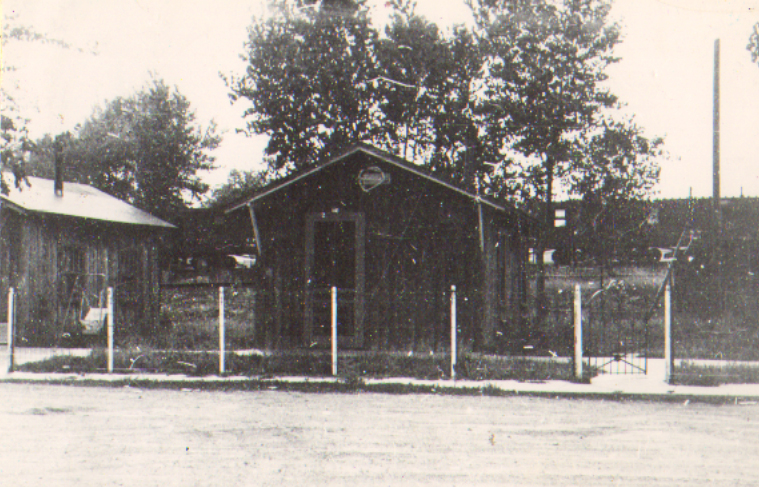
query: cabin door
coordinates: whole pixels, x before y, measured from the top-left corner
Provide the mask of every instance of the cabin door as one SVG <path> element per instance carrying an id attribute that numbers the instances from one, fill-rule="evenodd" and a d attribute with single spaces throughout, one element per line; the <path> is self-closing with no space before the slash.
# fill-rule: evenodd
<path id="1" fill-rule="evenodd" d="M 329 346 L 331 334 L 331 287 L 337 287 L 337 305 L 338 339 L 340 347 L 361 347 L 363 339 L 364 291 L 364 218 L 362 214 L 353 212 L 311 214 L 307 220 L 306 237 L 306 289 L 304 338 L 309 346 L 314 344 L 322 346 Z"/>

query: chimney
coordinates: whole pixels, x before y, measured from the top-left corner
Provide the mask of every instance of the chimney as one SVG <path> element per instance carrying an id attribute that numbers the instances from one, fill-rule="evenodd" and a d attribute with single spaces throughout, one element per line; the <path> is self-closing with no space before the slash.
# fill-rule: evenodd
<path id="1" fill-rule="evenodd" d="M 63 196 L 63 141 L 61 136 L 57 136 L 54 144 L 55 152 L 54 160 L 55 162 L 55 169 L 54 192 L 56 196 L 61 197 Z"/>

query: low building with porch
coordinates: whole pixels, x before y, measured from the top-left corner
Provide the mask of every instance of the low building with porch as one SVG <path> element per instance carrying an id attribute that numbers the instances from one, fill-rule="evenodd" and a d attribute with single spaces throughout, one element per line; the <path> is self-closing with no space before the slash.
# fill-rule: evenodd
<path id="1" fill-rule="evenodd" d="M 367 145 L 357 145 L 336 157 L 275 182 L 228 209 L 228 219 L 240 241 L 255 241 L 256 262 L 262 294 L 274 314 L 257 335 L 261 348 L 325 347 L 330 339 L 330 288 L 338 288 L 338 333 L 341 348 L 376 350 L 431 351 L 444 349 L 450 344 L 450 310 L 451 286 L 456 286 L 459 338 L 465 348 L 490 352 L 508 346 L 508 340 L 521 332 L 525 290 L 525 269 L 530 218 L 515 208 L 465 191 L 402 159 Z"/>

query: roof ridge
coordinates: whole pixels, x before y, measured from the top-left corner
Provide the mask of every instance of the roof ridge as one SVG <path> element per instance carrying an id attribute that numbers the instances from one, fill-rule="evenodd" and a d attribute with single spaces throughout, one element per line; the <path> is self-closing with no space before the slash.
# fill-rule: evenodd
<path id="1" fill-rule="evenodd" d="M 278 191 L 288 186 L 344 159 L 358 152 L 362 151 L 396 166 L 411 172 L 463 195 L 479 203 L 483 203 L 495 209 L 502 211 L 511 211 L 523 213 L 521 210 L 510 204 L 505 205 L 494 201 L 486 196 L 475 194 L 439 177 L 422 165 L 416 164 L 380 148 L 363 142 L 358 142 L 346 148 L 342 153 L 312 167 L 293 173 L 271 183 L 240 202 L 232 205 L 225 211 L 227 213 L 237 210 Z"/>

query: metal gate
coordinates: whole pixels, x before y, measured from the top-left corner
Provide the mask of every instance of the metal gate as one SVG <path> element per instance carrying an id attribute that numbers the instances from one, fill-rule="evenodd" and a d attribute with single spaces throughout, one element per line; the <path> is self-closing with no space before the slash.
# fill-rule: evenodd
<path id="1" fill-rule="evenodd" d="M 623 279 L 612 278 L 595 290 L 583 290 L 583 342 L 586 356 L 589 357 L 589 365 L 600 373 L 615 374 L 646 374 L 648 369 L 650 309 L 655 297 L 651 296 L 650 289 L 630 283 Z"/>

